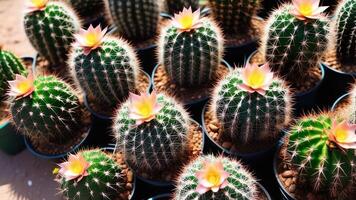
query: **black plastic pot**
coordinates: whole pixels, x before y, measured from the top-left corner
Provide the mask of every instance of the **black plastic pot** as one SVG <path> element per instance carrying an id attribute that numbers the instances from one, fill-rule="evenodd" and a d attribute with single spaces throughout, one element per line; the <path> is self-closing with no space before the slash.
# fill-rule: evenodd
<path id="1" fill-rule="evenodd" d="M 225 49 L 224 54 L 224 58 L 227 62 L 232 64 L 234 66 L 243 66 L 246 62 L 246 61 L 251 54 L 256 51 L 259 45 L 258 46 L 258 41 L 257 39 L 244 43 L 246 44 L 226 46 Z"/>
<path id="2" fill-rule="evenodd" d="M 341 102 L 345 101 L 350 97 L 351 93 L 347 93 L 343 95 L 336 100 L 333 105 L 331 109 L 333 111 L 335 111 L 337 108 L 338 104 L 343 103 Z"/>
<path id="3" fill-rule="evenodd" d="M 209 99 L 211 97 L 207 96 L 206 97 L 202 97 L 202 98 L 190 101 L 184 101 L 182 102 L 185 107 L 189 112 L 194 120 L 199 121 L 200 121 L 201 117 L 202 110 L 205 105 Z M 153 91 L 155 88 L 154 76 L 155 76 L 157 70 L 160 65 L 158 64 L 157 64 L 154 69 L 151 76 L 152 86 Z M 232 68 L 228 62 L 224 60 L 222 60 L 222 64 L 228 68 L 230 72 L 232 69 Z"/>

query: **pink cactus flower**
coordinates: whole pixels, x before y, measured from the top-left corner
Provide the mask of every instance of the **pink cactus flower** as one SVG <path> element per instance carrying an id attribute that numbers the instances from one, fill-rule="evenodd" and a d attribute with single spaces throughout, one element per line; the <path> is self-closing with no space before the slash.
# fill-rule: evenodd
<path id="1" fill-rule="evenodd" d="M 107 32 L 107 28 L 106 28 L 103 30 L 102 30 L 100 25 L 94 28 L 91 24 L 90 27 L 87 29 L 89 30 L 81 29 L 79 33 L 80 34 L 75 34 L 76 41 L 77 45 L 83 48 L 85 56 L 86 55 L 88 55 L 91 51 L 96 49 L 100 47 L 104 40 L 105 36 Z"/>
<path id="2" fill-rule="evenodd" d="M 76 155 L 69 155 L 68 161 L 64 162 L 60 164 L 59 165 L 60 168 L 58 172 L 66 181 L 75 180 L 78 182 L 84 178 L 84 177 L 89 175 L 87 170 L 90 166 L 90 163 L 86 161 L 82 154 L 78 154 Z"/>
<path id="3" fill-rule="evenodd" d="M 29 13 L 37 11 L 43 11 L 46 7 L 46 6 L 49 1 L 50 0 L 27 0 L 26 5 L 26 13 Z"/>
<path id="4" fill-rule="evenodd" d="M 8 83 L 10 87 L 8 92 L 7 95 L 11 97 L 21 98 L 26 97 L 32 94 L 35 88 L 34 85 L 34 80 L 32 74 L 30 74 L 26 77 L 18 74 L 15 75 L 15 80 L 11 81 L 8 81 Z"/>
<path id="5" fill-rule="evenodd" d="M 317 19 L 321 17 L 323 12 L 329 7 L 327 6 L 323 6 L 319 7 L 320 1 L 321 0 L 292 0 L 294 7 L 290 12 L 292 14 L 297 18 L 301 20 L 313 19 Z"/>
<path id="6" fill-rule="evenodd" d="M 356 149 L 356 133 L 355 135 L 356 128 L 356 124 L 351 124 L 347 123 L 345 120 L 340 123 L 336 122 L 338 121 L 333 121 L 331 129 L 328 134 L 329 140 L 338 146 L 344 149 Z"/>
<path id="7" fill-rule="evenodd" d="M 200 11 L 199 9 L 194 12 L 192 12 L 192 8 L 190 7 L 189 9 L 185 8 L 184 7 L 183 11 L 178 14 L 175 14 L 173 19 L 172 20 L 173 25 L 177 28 L 182 32 L 188 32 L 194 29 L 200 28 L 202 23 L 201 20 L 200 15 Z"/>

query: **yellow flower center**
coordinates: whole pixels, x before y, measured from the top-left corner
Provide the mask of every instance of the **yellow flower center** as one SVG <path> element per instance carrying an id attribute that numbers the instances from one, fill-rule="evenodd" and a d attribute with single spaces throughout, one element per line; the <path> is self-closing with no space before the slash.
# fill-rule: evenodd
<path id="1" fill-rule="evenodd" d="M 335 130 L 335 136 L 337 141 L 340 142 L 346 142 L 348 133 L 347 130 L 339 128 Z"/>
<path id="2" fill-rule="evenodd" d="M 85 41 L 89 47 L 90 45 L 91 47 L 96 45 L 99 41 L 99 39 L 97 35 L 98 34 L 92 33 L 88 33 L 85 37 Z"/>
<path id="3" fill-rule="evenodd" d="M 188 29 L 192 27 L 193 25 L 193 16 L 188 15 L 181 17 L 181 19 L 179 21 L 179 22 L 181 25 L 183 29 Z"/>
<path id="4" fill-rule="evenodd" d="M 309 2 L 307 2 L 305 3 L 300 5 L 299 9 L 300 13 L 304 16 L 309 16 L 313 14 L 313 4 Z"/>
<path id="5" fill-rule="evenodd" d="M 212 166 L 213 167 L 209 167 L 205 176 L 205 179 L 211 184 L 212 184 L 213 187 L 219 186 L 220 184 L 221 175 L 219 171 L 214 167 Z"/>
<path id="6" fill-rule="evenodd" d="M 17 86 L 18 91 L 22 94 L 24 94 L 31 90 L 32 86 L 32 83 L 29 81 L 25 81 L 18 83 Z"/>
<path id="7" fill-rule="evenodd" d="M 34 6 L 38 8 L 42 8 L 45 7 L 48 1 L 49 0 L 31 0 L 31 2 Z"/>
<path id="8" fill-rule="evenodd" d="M 72 161 L 69 166 L 68 169 L 68 170 L 74 174 L 82 174 L 85 169 L 85 167 L 82 162 L 78 161 L 80 160 L 74 160 L 76 161 Z"/>
<path id="9" fill-rule="evenodd" d="M 247 85 L 248 85 L 253 88 L 256 89 L 262 87 L 265 81 L 265 75 L 262 71 L 258 70 L 253 70 L 255 71 L 252 71 L 250 75 L 247 79 Z"/>
<path id="10" fill-rule="evenodd" d="M 146 100 L 141 102 L 140 102 L 136 104 L 136 107 L 139 112 L 138 115 L 139 113 L 142 117 L 146 118 L 151 116 L 153 112 L 153 106 L 151 102 Z"/>

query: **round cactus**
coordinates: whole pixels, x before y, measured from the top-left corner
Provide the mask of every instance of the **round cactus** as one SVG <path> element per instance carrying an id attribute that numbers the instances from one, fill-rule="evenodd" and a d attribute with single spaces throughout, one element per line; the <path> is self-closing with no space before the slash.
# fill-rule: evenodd
<path id="1" fill-rule="evenodd" d="M 52 1 L 47 3 L 47 0 L 42 0 L 43 4 L 34 6 L 27 12 L 24 18 L 24 25 L 26 34 L 29 40 L 40 55 L 47 59 L 52 66 L 64 65 L 67 60 L 67 54 L 71 44 L 75 40 L 73 35 L 80 27 L 80 23 L 73 11 L 62 2 Z"/>
<path id="2" fill-rule="evenodd" d="M 337 18 L 336 21 L 336 39 L 337 57 L 341 62 L 343 64 L 356 64 L 356 55 L 355 57 L 356 47 L 355 25 L 356 17 L 356 0 L 344 0 L 340 5 L 338 10 L 336 13 Z"/>
<path id="3" fill-rule="evenodd" d="M 241 33 L 241 30 L 247 30 L 251 25 L 252 17 L 256 15 L 261 6 L 261 0 L 209 0 L 209 6 L 212 10 L 212 13 L 216 21 L 219 23 L 226 34 L 232 34 Z"/>
<path id="4" fill-rule="evenodd" d="M 8 89 L 8 84 L 7 82 L 12 80 L 15 78 L 15 74 L 27 75 L 26 74 L 26 70 L 23 64 L 20 59 L 10 52 L 2 50 L 0 45 L 0 99 L 4 97 L 5 94 Z"/>
<path id="5" fill-rule="evenodd" d="M 303 20 L 300 16 L 296 16 L 291 12 L 296 12 L 295 6 L 289 5 L 285 5 L 274 12 L 268 21 L 266 28 L 267 33 L 264 37 L 262 43 L 266 61 L 268 61 L 274 71 L 279 73 L 280 76 L 284 77 L 291 82 L 299 81 L 307 76 L 311 68 L 318 68 L 321 57 L 326 49 L 328 40 L 327 39 L 329 26 L 327 18 L 321 15 L 312 19 L 305 17 Z"/>
<path id="6" fill-rule="evenodd" d="M 173 19 L 171 24 L 164 28 L 160 37 L 159 52 L 159 58 L 171 80 L 179 86 L 188 87 L 195 87 L 211 81 L 214 77 L 217 69 L 222 59 L 223 49 L 223 39 L 219 29 L 212 20 L 205 18 L 200 18 L 200 10 L 192 12 L 191 8 L 189 9 L 185 9 Z M 192 23 L 185 23 L 183 18 L 188 18 Z"/>
<path id="7" fill-rule="evenodd" d="M 185 8 L 189 8 L 190 7 L 194 10 L 200 9 L 199 8 L 199 0 L 166 0 L 166 2 L 169 13 L 173 14 L 177 13 L 181 11 Z"/>
<path id="8" fill-rule="evenodd" d="M 112 18 L 114 22 L 118 29 L 119 33 L 123 35 L 125 38 L 136 41 L 140 41 L 148 39 L 154 37 L 156 33 L 159 20 L 160 10 L 160 1 L 154 0 L 109 0 L 109 6 Z"/>
<path id="9" fill-rule="evenodd" d="M 315 191 L 329 191 L 329 194 L 333 197 L 340 194 L 346 188 L 354 184 L 355 166 L 355 155 L 356 141 L 352 141 L 354 142 L 352 149 L 351 145 L 347 144 L 349 136 L 343 135 L 347 133 L 347 134 L 355 135 L 355 127 L 351 128 L 344 124 L 337 121 L 327 114 L 322 114 L 318 116 L 312 116 L 306 117 L 298 121 L 296 125 L 289 131 L 289 135 L 288 152 L 290 153 L 292 162 L 299 170 L 299 177 L 307 180 L 312 186 Z"/>
<path id="10" fill-rule="evenodd" d="M 60 178 L 56 181 L 60 182 L 61 191 L 66 198 L 72 200 L 92 200 L 117 199 L 119 193 L 125 190 L 125 184 L 124 178 L 125 174 L 122 174 L 122 170 L 113 157 L 99 150 L 86 150 L 77 153 L 76 155 L 69 155 L 69 160 L 58 165 L 62 168 L 59 171 Z"/>
<path id="11" fill-rule="evenodd" d="M 9 94 L 17 98 L 10 103 L 10 110 L 16 127 L 20 129 L 22 133 L 29 137 L 34 141 L 41 141 L 55 143 L 60 143 L 72 139 L 75 135 L 79 134 L 82 127 L 82 110 L 78 98 L 72 88 L 64 82 L 52 76 L 41 76 L 33 80 L 30 78 L 24 80 L 21 77 L 11 83 L 12 87 Z"/>
<path id="12" fill-rule="evenodd" d="M 67 0 L 73 7 L 77 12 L 78 12 L 79 16 L 87 18 L 95 17 L 96 16 L 105 13 L 105 4 L 104 0 Z"/>
<path id="13" fill-rule="evenodd" d="M 85 44 L 75 45 L 69 59 L 69 64 L 71 67 L 73 75 L 85 94 L 89 96 L 92 102 L 98 105 L 112 108 L 128 97 L 130 91 L 134 91 L 136 87 L 137 78 L 139 71 L 138 67 L 139 65 L 134 51 L 130 45 L 123 40 L 111 37 L 104 37 L 106 30 L 101 31 L 100 25 L 94 29 L 91 25 L 88 30 L 82 30 L 81 34 L 77 36 L 77 42 L 84 41 Z M 98 43 L 86 44 L 86 42 L 88 37 L 98 41 Z M 95 47 L 95 49 L 87 49 Z"/>
<path id="14" fill-rule="evenodd" d="M 272 78 L 273 74 L 268 74 L 268 72 L 263 75 L 263 70 L 269 66 L 267 65 L 260 67 L 248 64 L 245 68 L 234 70 L 221 81 L 216 88 L 213 100 L 213 112 L 221 124 L 223 129 L 219 137 L 230 140 L 237 145 L 252 145 L 264 141 L 275 141 L 278 137 L 282 128 L 289 122 L 291 113 L 291 95 L 288 88 L 284 82 L 277 77 Z M 262 90 L 255 83 L 262 79 L 268 82 L 260 82 L 260 86 L 266 87 Z M 249 84 L 250 80 L 250 85 L 255 88 L 246 89 L 246 84 Z M 246 74 L 250 72 L 252 74 Z"/>
<path id="15" fill-rule="evenodd" d="M 185 159 L 188 148 L 188 143 L 189 117 L 185 110 L 174 100 L 170 97 L 160 94 L 157 97 L 154 91 L 151 95 L 143 95 L 139 96 L 132 94 L 129 100 L 121 106 L 114 121 L 113 129 L 116 136 L 119 150 L 124 152 L 126 161 L 133 170 L 140 173 L 155 174 L 160 171 L 168 170 Z M 144 117 L 139 120 L 138 116 Z"/>
<path id="16" fill-rule="evenodd" d="M 223 157 L 215 157 L 210 155 L 200 157 L 185 167 L 177 180 L 174 198 L 176 200 L 206 199 L 217 200 L 228 200 L 233 199 L 246 200 L 255 199 L 258 194 L 257 190 L 256 181 L 252 174 L 243 167 L 239 162 Z M 211 186 L 207 188 L 205 184 Z"/>

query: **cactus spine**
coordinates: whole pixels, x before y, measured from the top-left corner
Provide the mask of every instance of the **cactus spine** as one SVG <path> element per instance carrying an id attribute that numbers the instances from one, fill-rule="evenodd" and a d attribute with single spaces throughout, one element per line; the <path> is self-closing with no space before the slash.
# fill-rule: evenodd
<path id="1" fill-rule="evenodd" d="M 340 5 L 336 15 L 337 16 L 336 23 L 336 39 L 337 57 L 341 62 L 343 64 L 356 64 L 356 37 L 355 33 L 356 9 L 356 0 L 344 0 Z"/>
<path id="2" fill-rule="evenodd" d="M 187 166 L 185 167 L 177 180 L 175 193 L 174 200 L 208 199 L 215 200 L 227 199 L 225 200 L 233 199 L 246 200 L 255 199 L 257 194 L 257 190 L 256 181 L 252 174 L 248 171 L 238 162 L 234 160 L 228 158 L 222 157 L 215 157 L 210 155 L 208 156 L 203 156 L 198 158 Z M 198 185 L 198 179 L 196 175 L 198 171 L 202 169 L 204 164 L 206 161 L 213 162 L 222 162 L 224 170 L 229 173 L 230 176 L 227 178 L 228 184 L 223 188 L 217 191 L 218 192 L 209 191 L 203 194 L 198 193 L 196 189 Z"/>
<path id="3" fill-rule="evenodd" d="M 48 3 L 45 8 L 46 9 L 27 13 L 24 18 L 24 25 L 26 34 L 29 40 L 40 55 L 44 57 L 49 61 L 51 65 L 56 66 L 65 64 L 67 60 L 67 54 L 69 50 L 71 43 L 75 40 L 73 35 L 80 27 L 80 23 L 73 11 L 67 6 L 63 3 L 54 1 Z"/>
<path id="4" fill-rule="evenodd" d="M 219 137 L 230 140 L 235 144 L 240 145 L 249 145 L 268 140 L 274 141 L 277 139 L 282 128 L 289 122 L 291 113 L 291 95 L 288 88 L 283 81 L 276 77 L 274 78 L 265 95 L 262 95 L 256 92 L 254 93 L 250 93 L 239 88 L 238 85 L 242 83 L 242 76 L 241 69 L 236 69 L 224 78 L 216 87 L 213 99 L 213 112 L 222 125 L 223 129 Z"/>
<path id="5" fill-rule="evenodd" d="M 22 133 L 29 137 L 32 140 L 48 142 L 58 144 L 73 138 L 76 135 L 81 134 L 82 122 L 82 112 L 78 97 L 70 86 L 64 82 L 52 76 L 40 76 L 35 79 L 34 84 L 34 92 L 29 96 L 13 100 L 10 105 L 10 110 L 16 127 L 20 129 Z"/>
<path id="6" fill-rule="evenodd" d="M 139 72 L 138 66 L 138 61 L 134 52 L 131 46 L 123 40 L 111 37 L 106 37 L 99 48 L 92 51 L 87 55 L 84 54 L 82 48 L 75 45 L 70 56 L 69 63 L 71 67 L 73 75 L 82 89 L 91 99 L 96 104 L 113 108 L 120 102 L 127 98 L 129 91 L 132 91 L 136 89 L 137 76 Z"/>
<path id="7" fill-rule="evenodd" d="M 209 6 L 212 10 L 212 13 L 215 19 L 219 24 L 222 28 L 226 34 L 232 34 L 241 33 L 241 30 L 245 30 L 250 28 L 251 24 L 252 17 L 257 15 L 257 13 L 261 6 L 261 0 L 208 0 Z"/>
<path id="8" fill-rule="evenodd" d="M 298 121 L 296 125 L 291 130 L 289 133 L 289 137 L 288 150 L 291 156 L 292 162 L 299 170 L 299 177 L 307 180 L 313 187 L 315 191 L 328 191 L 331 196 L 340 195 L 345 188 L 354 184 L 355 166 L 355 149 L 347 149 L 341 150 L 337 148 L 332 148 L 328 136 L 328 132 L 330 131 L 332 123 L 332 118 L 326 114 L 316 116 L 306 117 Z"/>
<path id="9" fill-rule="evenodd" d="M 327 37 L 329 26 L 327 18 L 323 16 L 317 19 L 300 20 L 290 13 L 290 10 L 294 8 L 290 5 L 285 5 L 274 12 L 270 18 L 266 27 L 266 33 L 262 42 L 265 59 L 270 63 L 271 67 L 274 71 L 279 73 L 279 75 L 292 83 L 297 81 L 301 82 L 301 78 L 305 80 L 310 69 L 319 67 L 319 63 L 322 55 L 326 49 L 327 45 Z"/>
<path id="10" fill-rule="evenodd" d="M 183 10 L 183 8 L 187 8 L 191 7 L 194 11 L 198 9 L 199 7 L 199 0 L 166 0 L 166 2 L 169 13 L 174 14 L 179 12 Z"/>
<path id="11" fill-rule="evenodd" d="M 155 174 L 159 172 L 166 171 L 177 164 L 181 163 L 185 159 L 188 148 L 188 143 L 187 136 L 190 124 L 188 115 L 181 105 L 179 105 L 173 98 L 160 94 L 157 97 L 157 102 L 163 107 L 152 121 L 137 125 L 135 125 L 135 121 L 130 118 L 129 109 L 129 101 L 123 104 L 117 112 L 117 115 L 114 121 L 113 129 L 117 139 L 118 149 L 124 152 L 126 163 L 135 171 L 140 173 Z"/>
<path id="12" fill-rule="evenodd" d="M 123 35 L 125 38 L 136 41 L 140 41 L 152 38 L 156 33 L 159 19 L 160 9 L 160 1 L 154 0 L 109 0 L 109 6 L 112 18 L 114 22 L 118 29 L 119 33 Z"/>
<path id="13" fill-rule="evenodd" d="M 114 199 L 118 197 L 120 192 L 124 191 L 125 185 L 124 178 L 125 174 L 122 174 L 122 170 L 120 166 L 116 163 L 115 159 L 103 152 L 99 150 L 87 150 L 76 153 L 78 155 L 83 156 L 86 162 L 90 163 L 90 165 L 86 172 L 89 174 L 79 181 L 75 180 L 66 180 L 63 176 L 57 180 L 60 183 L 62 192 L 67 199 L 74 200 L 95 200 Z"/>
<path id="14" fill-rule="evenodd" d="M 25 67 L 22 63 L 20 59 L 10 52 L 2 50 L 0 46 L 0 99 L 3 98 L 8 88 L 8 83 L 6 82 L 12 80 L 15 78 L 15 74 L 17 74 L 26 75 L 27 73 Z"/>
<path id="15" fill-rule="evenodd" d="M 81 17 L 89 18 L 97 16 L 101 14 L 105 13 L 105 4 L 104 0 L 67 0 L 73 7 L 78 13 Z"/>

